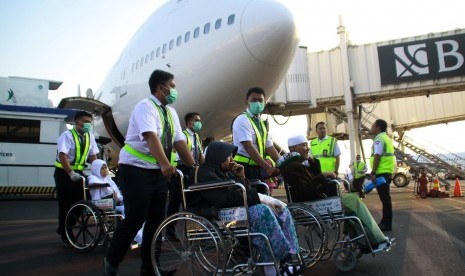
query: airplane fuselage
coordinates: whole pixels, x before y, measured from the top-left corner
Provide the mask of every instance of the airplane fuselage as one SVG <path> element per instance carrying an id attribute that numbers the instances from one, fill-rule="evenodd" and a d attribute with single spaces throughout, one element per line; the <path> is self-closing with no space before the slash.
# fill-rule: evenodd
<path id="1" fill-rule="evenodd" d="M 173 73 L 179 96 L 174 106 L 182 122 L 185 113 L 194 111 L 200 113 L 204 127 L 200 133 L 201 137 L 222 138 L 230 133 L 231 120 L 246 107 L 246 91 L 251 87 L 258 86 L 264 88 L 268 98 L 275 90 L 283 78 L 294 55 L 299 41 L 293 17 L 289 10 L 278 2 L 267 0 L 210 1 L 206 0 L 172 0 L 153 13 L 137 32 L 125 49 L 100 88 L 95 95 L 95 99 L 111 107 L 114 124 L 123 137 L 126 133 L 129 118 L 136 103 L 150 95 L 148 80 L 151 73 L 158 68 Z M 110 137 L 115 141 L 115 135 L 102 118 L 95 118 L 95 131 L 97 135 Z M 109 143 L 111 163 L 116 162 L 121 144 Z"/>

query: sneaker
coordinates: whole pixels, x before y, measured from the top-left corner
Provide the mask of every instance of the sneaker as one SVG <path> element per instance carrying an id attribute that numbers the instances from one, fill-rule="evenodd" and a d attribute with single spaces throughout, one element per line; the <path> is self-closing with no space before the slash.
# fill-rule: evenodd
<path id="1" fill-rule="evenodd" d="M 107 276 L 117 276 L 119 275 L 118 268 L 113 266 L 107 261 L 106 256 L 103 261 L 104 263 L 104 275 Z"/>

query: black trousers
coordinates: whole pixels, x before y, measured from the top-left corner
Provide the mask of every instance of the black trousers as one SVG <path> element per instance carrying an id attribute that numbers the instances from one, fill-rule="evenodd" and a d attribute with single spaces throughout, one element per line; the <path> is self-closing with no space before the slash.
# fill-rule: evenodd
<path id="1" fill-rule="evenodd" d="M 388 226 L 392 226 L 392 202 L 390 194 L 390 185 L 392 178 L 392 174 L 388 173 L 386 174 L 378 174 L 377 173 L 376 178 L 383 176 L 386 180 L 386 184 L 385 185 L 381 185 L 376 187 L 378 194 L 383 206 L 382 211 L 382 218 L 379 224 L 383 224 Z"/>
<path id="2" fill-rule="evenodd" d="M 251 165 L 244 163 L 238 162 L 236 163 L 240 164 L 244 166 L 244 169 L 245 177 L 250 180 L 258 179 L 262 182 L 265 182 L 265 174 L 264 170 L 260 167 L 259 166 Z"/>
<path id="3" fill-rule="evenodd" d="M 108 262 L 112 265 L 116 267 L 122 262 L 129 248 L 131 243 L 139 230 L 145 221 L 143 233 L 141 253 L 142 263 L 141 270 L 154 271 L 150 259 L 151 254 L 150 249 L 152 239 L 158 227 L 165 217 L 167 190 L 167 183 L 160 170 L 154 170 L 144 169 L 129 165 L 120 164 L 119 169 L 118 182 L 121 187 L 124 198 L 125 212 L 125 219 L 118 225 L 113 237 L 106 257 Z"/>
<path id="4" fill-rule="evenodd" d="M 60 168 L 56 168 L 54 174 L 57 195 L 58 205 L 58 226 L 57 233 L 62 236 L 62 240 L 66 240 L 65 231 L 65 222 L 66 216 L 72 204 L 80 200 L 83 200 L 83 194 L 82 183 L 81 181 L 73 182 L 65 171 L 65 170 Z M 75 172 L 82 173 L 77 171 Z"/>

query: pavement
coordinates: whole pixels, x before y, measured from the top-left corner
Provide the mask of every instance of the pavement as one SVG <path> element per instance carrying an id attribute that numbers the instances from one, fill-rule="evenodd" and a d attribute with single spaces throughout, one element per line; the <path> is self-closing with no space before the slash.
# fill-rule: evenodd
<path id="1" fill-rule="evenodd" d="M 390 237 L 396 237 L 396 244 L 391 251 L 373 255 L 363 255 L 353 271 L 346 273 L 339 272 L 331 260 L 321 261 L 305 272 L 305 275 L 373 275 L 381 276 L 404 275 L 435 275 L 464 275 L 465 265 L 465 197 L 459 197 L 422 199 L 414 195 L 412 181 L 406 188 L 391 187 L 394 217 L 392 231 L 385 233 Z M 106 248 L 98 247 L 91 252 L 81 253 L 64 246 L 55 231 L 57 224 L 57 200 L 36 198 L 23 199 L 3 197 L 0 201 L 0 275 L 102 275 L 102 263 Z M 139 273 L 140 261 L 140 249 L 130 250 L 120 266 L 120 275 L 135 275 Z M 364 200 L 376 221 L 380 220 L 382 207 L 377 193 L 373 190 Z M 272 194 L 278 198 L 285 199 L 284 189 L 277 189 Z M 448 192 L 452 196 L 455 181 Z"/>

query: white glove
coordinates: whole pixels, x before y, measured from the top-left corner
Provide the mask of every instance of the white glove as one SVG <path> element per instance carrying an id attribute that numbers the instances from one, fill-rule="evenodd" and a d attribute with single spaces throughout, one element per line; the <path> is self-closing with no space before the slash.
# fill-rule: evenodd
<path id="1" fill-rule="evenodd" d="M 76 182 L 81 180 L 81 176 L 74 171 L 71 171 L 69 174 L 70 179 L 75 182 Z"/>

